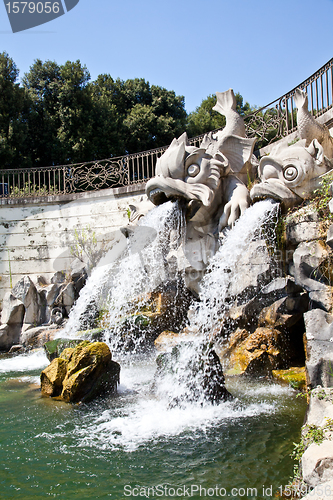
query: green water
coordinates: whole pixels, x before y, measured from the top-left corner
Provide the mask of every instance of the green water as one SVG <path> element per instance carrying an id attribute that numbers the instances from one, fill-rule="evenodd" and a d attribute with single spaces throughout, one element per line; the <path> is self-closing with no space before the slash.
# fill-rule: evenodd
<path id="1" fill-rule="evenodd" d="M 48 362 L 40 354 L 29 357 L 18 356 L 10 360 L 0 356 L 0 498 L 5 500 L 18 498 L 26 500 L 42 498 L 81 499 L 107 499 L 144 498 L 144 494 L 149 498 L 206 498 L 220 498 L 225 491 L 229 498 L 273 498 L 267 488 L 271 486 L 274 493 L 280 485 L 285 485 L 292 474 L 293 463 L 289 455 L 299 437 L 305 411 L 305 398 L 296 398 L 295 391 L 265 382 L 252 383 L 228 382 L 228 389 L 239 398 L 236 402 L 197 408 L 193 404 L 181 409 L 168 409 L 166 403 L 152 397 L 149 389 L 154 369 L 153 363 L 136 362 L 122 369 L 122 384 L 117 398 L 84 405 L 70 405 L 41 397 L 37 384 L 40 371 Z M 250 492 L 246 488 L 258 489 Z"/>

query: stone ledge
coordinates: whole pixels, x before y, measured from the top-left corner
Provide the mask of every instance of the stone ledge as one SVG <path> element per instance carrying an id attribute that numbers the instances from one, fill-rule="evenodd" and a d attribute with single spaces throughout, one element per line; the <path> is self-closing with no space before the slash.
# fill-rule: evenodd
<path id="1" fill-rule="evenodd" d="M 21 205 L 25 206 L 28 205 L 54 203 L 65 203 L 81 199 L 94 199 L 102 197 L 120 197 L 127 194 L 144 194 L 146 183 L 141 183 L 125 186 L 105 189 L 97 191 L 89 191 L 81 193 L 77 193 L 57 195 L 40 196 L 36 197 L 8 198 L 4 197 L 0 198 L 0 205 Z"/>

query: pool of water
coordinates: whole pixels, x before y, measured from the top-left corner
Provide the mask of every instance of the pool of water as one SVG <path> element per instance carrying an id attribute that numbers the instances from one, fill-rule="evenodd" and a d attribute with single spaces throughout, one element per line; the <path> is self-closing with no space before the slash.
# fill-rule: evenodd
<path id="1" fill-rule="evenodd" d="M 39 373 L 49 363 L 42 351 L 13 357 L 0 356 L 0 498 L 5 500 L 18 498 L 26 500 L 42 498 L 83 499 L 168 498 L 273 498 L 278 487 L 287 483 L 293 471 L 293 462 L 289 456 L 299 436 L 305 413 L 305 399 L 296 397 L 294 390 L 264 380 L 255 382 L 227 380 L 227 388 L 237 399 L 217 406 L 188 404 L 182 408 L 169 408 L 165 399 L 153 396 L 150 389 L 155 367 L 153 359 L 132 358 L 130 362 L 122 362 L 121 381 L 118 394 L 115 398 L 82 405 L 67 404 L 42 397 L 39 388 Z"/>

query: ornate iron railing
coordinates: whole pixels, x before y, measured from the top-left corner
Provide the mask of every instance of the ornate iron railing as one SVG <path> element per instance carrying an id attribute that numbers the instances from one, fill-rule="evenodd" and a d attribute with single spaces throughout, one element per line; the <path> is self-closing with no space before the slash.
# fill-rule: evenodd
<path id="1" fill-rule="evenodd" d="M 59 195 L 84 192 L 144 183 L 155 175 L 155 167 L 157 159 L 168 147 L 167 146 L 120 157 L 77 164 L 26 169 L 0 170 L 0 198 L 4 204 L 10 199 L 43 196 Z M 308 93 L 310 112 L 317 117 L 333 107 L 333 58 L 306 80 L 282 97 L 244 117 L 247 137 L 257 137 L 257 147 L 262 147 L 288 135 L 297 129 L 296 110 L 294 98 L 296 88 L 304 89 Z M 189 143 L 198 147 L 204 135 L 191 138 Z"/>
<path id="2" fill-rule="evenodd" d="M 299 88 L 306 91 L 308 95 L 309 105 L 309 111 L 316 117 L 320 116 L 331 108 L 333 104 L 333 58 L 306 80 L 286 94 L 264 107 L 245 117 L 245 121 L 247 137 L 257 137 L 257 147 L 263 147 L 296 131 L 297 129 L 297 123 L 296 114 L 297 110 L 294 99 L 296 89 Z"/>

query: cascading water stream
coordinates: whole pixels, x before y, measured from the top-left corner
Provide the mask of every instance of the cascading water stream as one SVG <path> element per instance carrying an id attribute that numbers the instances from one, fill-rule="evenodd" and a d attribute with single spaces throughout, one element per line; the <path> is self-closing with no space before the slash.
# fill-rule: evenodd
<path id="1" fill-rule="evenodd" d="M 240 279 L 239 265 L 242 255 L 247 253 L 250 243 L 255 240 L 262 238 L 263 227 L 272 224 L 275 226 L 279 207 L 279 203 L 268 199 L 256 203 L 246 210 L 243 216 L 237 220 L 233 228 L 228 230 L 219 249 L 211 260 L 201 284 L 200 298 L 200 302 L 191 316 L 191 328 L 195 331 L 208 334 L 213 331 L 227 305 L 228 294 L 231 283 Z"/>
<path id="2" fill-rule="evenodd" d="M 182 216 L 177 203 L 168 202 L 150 211 L 140 222 L 138 226 L 122 228 L 119 232 L 114 245 L 102 259 L 93 271 L 81 293 L 79 298 L 71 312 L 67 324 L 58 336 L 71 338 L 76 336 L 78 331 L 86 329 L 101 308 L 106 313 L 104 323 L 114 333 L 110 343 L 116 345 L 117 329 L 120 319 L 133 312 L 133 302 L 136 301 L 136 310 L 140 309 L 145 292 L 154 290 L 158 285 L 166 280 L 166 273 L 165 250 L 170 240 L 170 233 L 173 228 L 176 233 L 182 233 Z"/>
<path id="3" fill-rule="evenodd" d="M 180 336 L 187 347 L 181 351 L 173 373 L 155 380 L 153 392 L 152 385 L 156 372 L 155 356 L 145 356 L 112 348 L 114 361 L 121 359 L 121 382 L 116 396 L 81 405 L 71 405 L 41 397 L 38 388 L 40 370 L 49 363 L 42 352 L 0 359 L 0 400 L 2 424 L 0 455 L 3 474 L 1 493 L 11 498 L 35 499 L 37 495 L 78 499 L 87 498 L 123 498 L 127 487 L 148 487 L 167 486 L 172 494 L 174 488 L 224 487 L 227 495 L 233 489 L 258 488 L 258 498 L 270 500 L 271 496 L 262 494 L 263 484 L 272 486 L 274 492 L 288 481 L 293 466 L 288 456 L 292 449 L 292 443 L 298 439 L 305 411 L 305 401 L 296 398 L 293 389 L 264 381 L 228 379 L 227 387 L 235 399 L 212 405 L 201 398 L 183 398 L 184 392 L 191 390 L 199 383 L 189 368 L 201 360 L 200 345 L 210 339 L 210 333 L 223 312 L 230 282 L 237 279 L 237 261 L 251 238 L 260 235 L 261 224 L 269 216 L 274 217 L 274 207 L 268 202 L 260 202 L 248 210 L 224 239 L 223 245 L 211 262 L 204 280 L 199 302 L 193 304 L 190 327 L 194 335 Z M 168 203 L 152 211 L 131 234 L 120 234 L 113 252 L 92 273 L 61 336 L 73 336 L 87 324 L 86 314 L 102 306 L 110 308 L 107 317 L 110 334 L 116 335 L 122 317 L 134 312 L 128 303 L 165 280 L 170 270 L 164 249 L 170 249 L 170 237 L 175 250 L 185 241 L 177 235 L 182 233 L 182 215 L 176 204 Z M 14 473 L 20 459 L 20 476 Z M 141 300 L 137 300 L 135 308 L 140 309 Z M 199 498 L 199 493 L 194 493 L 192 498 Z M 182 404 L 170 404 L 173 400 Z"/>
<path id="4" fill-rule="evenodd" d="M 138 313 L 144 306 L 147 294 L 169 279 L 169 271 L 166 256 L 171 246 L 178 247 L 185 244 L 183 214 L 177 202 L 169 202 L 154 209 L 143 218 L 139 226 L 126 229 L 128 247 L 108 265 L 100 265 L 91 276 L 61 335 L 79 330 L 80 318 L 85 318 L 84 309 L 89 313 L 93 301 L 100 297 L 102 288 L 109 287 L 108 295 L 104 299 L 104 326 L 106 330 L 105 339 L 110 345 L 112 351 L 121 361 L 122 365 L 132 363 L 133 355 L 142 345 L 146 346 L 145 329 L 137 331 L 137 322 L 140 317 Z M 238 263 L 252 241 L 261 238 L 262 227 L 275 221 L 279 204 L 269 200 L 265 200 L 257 203 L 248 209 L 245 213 L 225 235 L 220 248 L 211 261 L 202 282 L 199 302 L 193 302 L 190 313 L 190 323 L 185 336 L 180 335 L 179 348 L 171 362 L 172 368 L 158 375 L 154 382 L 154 392 L 157 397 L 167 403 L 196 401 L 206 405 L 204 392 L 200 390 L 203 377 L 207 377 L 207 369 L 197 370 L 210 355 L 212 345 L 210 341 L 212 333 L 223 316 L 227 303 L 230 284 L 239 279 Z M 127 352 L 130 346 L 131 354 Z"/>
<path id="5" fill-rule="evenodd" d="M 160 397 L 167 394 L 172 405 L 174 401 L 182 403 L 194 399 L 201 404 L 207 404 L 206 394 L 200 388 L 206 386 L 207 371 L 211 373 L 211 362 L 208 358 L 212 356 L 212 336 L 228 306 L 229 290 L 231 283 L 239 279 L 239 269 L 238 264 L 243 254 L 247 252 L 250 242 L 263 238 L 262 233 L 263 225 L 275 224 L 279 207 L 275 201 L 266 200 L 257 203 L 248 209 L 245 213 L 227 233 L 219 250 L 211 260 L 201 286 L 200 301 L 193 303 L 190 313 L 190 324 L 171 360 L 168 361 L 170 365 L 167 370 L 163 370 L 163 376 L 158 378 L 158 383 L 155 391 Z M 204 368 L 201 368 L 202 362 L 206 363 Z"/>

